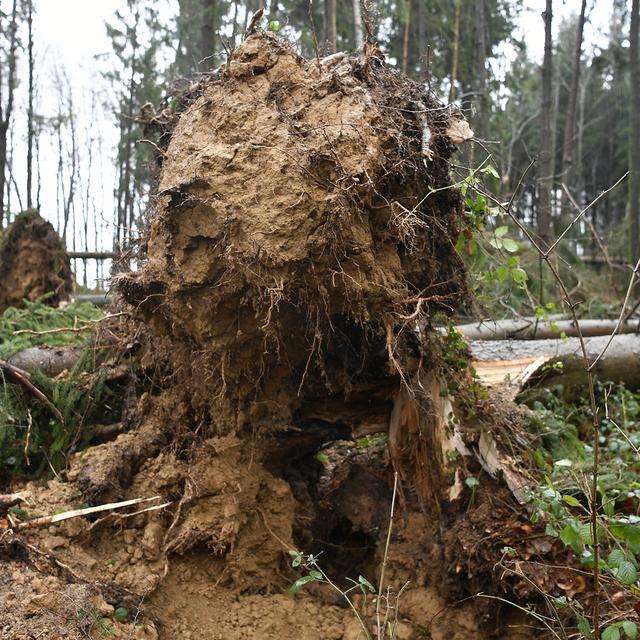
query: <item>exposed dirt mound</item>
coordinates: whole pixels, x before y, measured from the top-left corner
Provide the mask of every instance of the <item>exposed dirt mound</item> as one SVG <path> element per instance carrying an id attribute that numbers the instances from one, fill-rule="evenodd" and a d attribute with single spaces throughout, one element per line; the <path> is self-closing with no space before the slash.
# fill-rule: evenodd
<path id="1" fill-rule="evenodd" d="M 67 299 L 72 289 L 72 275 L 69 259 L 63 244 L 52 225 L 41 217 L 37 212 L 27 211 L 17 216 L 15 220 L 0 237 L 0 313 L 10 306 L 21 307 L 24 299 L 34 300 L 46 294 L 52 294 L 47 300 L 47 304 L 56 305 L 61 301 Z"/>
<path id="2" fill-rule="evenodd" d="M 177 343 L 188 344 L 193 380 L 194 403 L 208 406 L 220 433 L 245 426 L 279 428 L 302 418 L 304 401 L 335 394 L 342 399 L 397 373 L 398 334 L 405 321 L 401 316 L 453 308 L 465 293 L 463 265 L 454 250 L 461 213 L 460 193 L 450 185 L 448 160 L 455 147 L 446 133 L 453 116 L 422 87 L 393 71 L 375 58 L 337 55 L 319 66 L 301 59 L 285 41 L 272 35 L 251 35 L 233 54 L 221 72 L 204 81 L 172 130 L 162 167 L 159 192 L 152 215 L 147 263 L 138 274 L 122 279 L 120 286 L 127 300 L 136 305 L 159 333 L 171 335 Z"/>

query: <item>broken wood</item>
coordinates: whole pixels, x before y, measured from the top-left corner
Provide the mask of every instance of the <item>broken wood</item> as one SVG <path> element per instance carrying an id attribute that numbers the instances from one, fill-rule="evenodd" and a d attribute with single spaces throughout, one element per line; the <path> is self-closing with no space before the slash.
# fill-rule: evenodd
<path id="1" fill-rule="evenodd" d="M 569 388 L 578 388 L 584 386 L 587 377 L 584 367 L 579 337 L 566 339 L 491 341 L 471 341 L 469 344 L 474 360 L 473 364 L 480 376 L 489 386 L 514 379 L 535 363 L 534 369 L 520 384 L 525 387 L 529 379 L 548 384 L 562 384 Z M 640 388 L 640 336 L 633 334 L 615 336 L 603 357 L 597 363 L 593 371 L 600 381 L 622 382 L 630 388 Z M 603 350 L 609 340 L 609 336 L 585 337 L 585 344 L 589 360 L 593 362 Z"/>

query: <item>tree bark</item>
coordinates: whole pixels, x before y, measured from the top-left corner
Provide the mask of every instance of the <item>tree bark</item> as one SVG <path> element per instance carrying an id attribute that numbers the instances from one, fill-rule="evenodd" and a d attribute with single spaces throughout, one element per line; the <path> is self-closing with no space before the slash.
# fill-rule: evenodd
<path id="1" fill-rule="evenodd" d="M 354 29 L 354 39 L 357 50 L 361 50 L 363 46 L 363 42 L 362 19 L 360 1 L 362 0 L 352 0 L 353 11 Z"/>
<path id="2" fill-rule="evenodd" d="M 537 220 L 538 234 L 543 240 L 548 241 L 551 216 L 550 206 L 553 181 L 552 134 L 551 126 L 552 108 L 552 74 L 553 70 L 552 47 L 552 0 L 546 0 L 546 8 L 543 16 L 545 27 L 545 37 L 544 56 L 542 70 L 542 94 L 540 138 L 541 159 L 540 164 L 539 195 L 537 211 Z"/>
<path id="3" fill-rule="evenodd" d="M 29 0 L 27 5 L 28 45 L 28 100 L 27 123 L 27 208 L 32 209 L 33 158 L 34 136 L 34 109 L 33 105 L 34 97 L 34 59 L 33 50 L 34 46 L 33 37 L 33 0 Z"/>
<path id="4" fill-rule="evenodd" d="M 214 54 L 216 46 L 215 37 L 216 37 L 215 22 L 215 18 L 216 0 L 202 0 L 202 13 L 201 32 L 200 55 L 200 63 Z"/>
<path id="5" fill-rule="evenodd" d="M 511 320 L 487 321 L 462 325 L 456 327 L 467 339 L 492 341 L 513 339 L 522 340 L 558 339 L 563 333 L 567 336 L 574 337 L 579 335 L 578 330 L 572 320 L 563 320 L 537 321 L 533 318 L 524 318 L 517 320 Z M 640 328 L 638 320 L 629 320 L 617 327 L 617 320 L 599 319 L 580 320 L 580 329 L 584 337 L 603 336 L 611 335 L 617 328 L 617 333 L 621 334 L 638 333 Z"/>
<path id="6" fill-rule="evenodd" d="M 9 44 L 7 71 L 7 97 L 5 106 L 0 100 L 0 228 L 4 227 L 5 213 L 5 192 L 7 184 L 8 147 L 7 142 L 13 109 L 15 89 L 15 78 L 17 59 L 17 0 L 13 0 L 11 19 L 9 26 Z M 0 87 L 3 81 L 3 71 L 0 64 Z"/>
<path id="7" fill-rule="evenodd" d="M 632 5 L 630 35 L 630 65 L 631 87 L 630 125 L 629 164 L 629 213 L 631 220 L 631 260 L 634 265 L 640 256 L 640 63 L 639 40 L 640 21 L 639 10 L 640 0 L 633 0 Z"/>
<path id="8" fill-rule="evenodd" d="M 551 384 L 563 384 L 565 388 L 584 389 L 587 380 L 579 337 L 566 340 L 555 339 L 531 341 L 524 340 L 504 341 L 473 341 L 469 343 L 476 367 L 480 370 L 490 363 L 496 364 L 503 363 L 506 369 L 511 361 L 541 358 L 539 373 Z M 594 372 L 600 381 L 623 382 L 631 388 L 640 388 L 640 336 L 633 334 L 615 336 L 603 357 L 599 359 Z M 609 336 L 585 337 L 585 346 L 589 360 L 593 362 L 609 342 Z M 554 363 L 563 363 L 561 368 L 552 367 Z"/>
<path id="9" fill-rule="evenodd" d="M 586 0 L 582 0 L 581 10 L 577 27 L 572 72 L 568 100 L 568 105 L 565 122 L 563 148 L 562 161 L 560 172 L 562 176 L 562 181 L 568 185 L 572 183 L 570 177 L 573 171 L 576 130 L 576 117 L 578 92 L 581 69 L 581 60 L 586 7 Z M 567 202 L 566 196 L 562 190 L 560 211 L 562 216 L 566 214 Z"/>
<path id="10" fill-rule="evenodd" d="M 454 15 L 454 21 L 452 61 L 450 79 L 450 86 L 448 100 L 450 104 L 455 100 L 456 92 L 456 81 L 458 73 L 458 69 L 460 36 L 460 27 L 461 5 L 462 0 L 455 0 Z"/>
<path id="11" fill-rule="evenodd" d="M 407 74 L 408 69 L 409 49 L 411 14 L 411 0 L 404 0 L 404 11 L 403 38 L 402 61 L 401 69 L 404 74 Z"/>
<path id="12" fill-rule="evenodd" d="M 324 0 L 324 27 L 326 46 L 329 53 L 335 53 L 337 50 L 336 27 L 336 0 Z"/>
<path id="13" fill-rule="evenodd" d="M 487 125 L 487 111 L 486 107 L 487 99 L 486 95 L 487 91 L 487 72 L 486 67 L 487 47 L 486 40 L 487 26 L 485 4 L 485 0 L 475 0 L 475 14 L 474 18 L 476 34 L 475 51 L 475 101 L 477 113 L 474 128 L 479 138 L 486 135 Z"/>

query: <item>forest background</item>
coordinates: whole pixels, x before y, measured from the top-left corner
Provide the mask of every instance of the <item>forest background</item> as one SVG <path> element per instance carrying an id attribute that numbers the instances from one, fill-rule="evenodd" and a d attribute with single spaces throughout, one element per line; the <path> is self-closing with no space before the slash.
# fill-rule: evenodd
<path id="1" fill-rule="evenodd" d="M 472 125 L 477 143 L 460 157 L 456 171 L 460 180 L 479 167 L 495 166 L 497 175 L 489 187 L 504 202 L 513 197 L 515 214 L 542 240 L 551 240 L 574 215 L 576 206 L 583 207 L 629 172 L 620 185 L 594 204 L 564 245 L 568 258 L 591 270 L 614 269 L 635 261 L 640 251 L 640 65 L 638 53 L 638 0 L 538 0 L 372 0 L 368 3 L 375 39 L 390 65 L 429 85 L 445 101 L 460 108 Z M 263 27 L 287 36 L 306 57 L 323 56 L 338 50 L 360 49 L 365 35 L 361 0 L 286 0 L 266 3 L 262 0 L 121 0 L 104 23 L 107 48 L 83 61 L 82 68 L 68 68 L 47 43 L 52 25 L 41 20 L 54 10 L 74 24 L 80 42 L 87 39 L 80 16 L 66 15 L 65 3 L 48 0 L 0 0 L 0 226 L 6 226 L 19 211 L 34 207 L 53 223 L 71 251 L 120 252 L 130 247 L 143 225 L 148 196 L 156 178 L 153 145 L 146 142 L 139 116 L 144 105 L 171 108 L 171 94 L 197 81 L 200 75 L 218 67 L 241 38 L 253 12 L 264 7 Z M 94 287 L 109 276 L 110 260 L 75 259 L 78 282 Z M 496 281 L 508 273 L 503 264 L 481 272 Z M 482 263 L 481 250 L 466 247 L 470 260 Z M 520 249 L 527 250 L 517 229 L 512 230 Z M 493 217 L 488 202 L 482 215 Z"/>

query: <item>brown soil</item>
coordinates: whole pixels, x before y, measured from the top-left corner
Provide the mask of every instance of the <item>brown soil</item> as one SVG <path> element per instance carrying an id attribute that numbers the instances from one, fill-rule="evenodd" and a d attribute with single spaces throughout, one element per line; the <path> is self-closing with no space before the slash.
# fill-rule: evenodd
<path id="1" fill-rule="evenodd" d="M 52 225 L 34 212 L 28 211 L 19 215 L 0 238 L 0 313 L 10 306 L 21 307 L 24 299 L 33 301 L 46 294 L 52 294 L 47 299 L 47 304 L 56 305 L 61 301 L 67 299 L 72 289 L 72 277 L 70 263 L 63 244 Z"/>
<path id="2" fill-rule="evenodd" d="M 157 334 L 172 337 L 173 366 L 189 379 L 193 406 L 205 411 L 220 434 L 245 428 L 275 430 L 315 417 L 319 400 L 369 400 L 373 388 L 384 398 L 386 377 L 396 389 L 398 372 L 387 352 L 398 356 L 411 331 L 401 336 L 402 316 L 418 310 L 424 314 L 458 305 L 465 293 L 465 270 L 454 248 L 462 213 L 460 193 L 451 187 L 448 160 L 454 149 L 446 130 L 455 117 L 420 85 L 399 75 L 374 58 L 344 57 L 331 66 L 304 61 L 284 40 L 261 33 L 247 38 L 220 73 L 202 82 L 172 130 L 163 159 L 159 190 L 152 214 L 146 263 L 138 273 L 120 279 L 120 289 Z"/>

